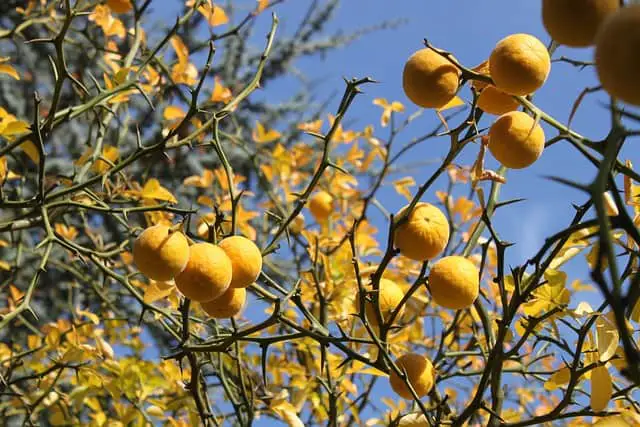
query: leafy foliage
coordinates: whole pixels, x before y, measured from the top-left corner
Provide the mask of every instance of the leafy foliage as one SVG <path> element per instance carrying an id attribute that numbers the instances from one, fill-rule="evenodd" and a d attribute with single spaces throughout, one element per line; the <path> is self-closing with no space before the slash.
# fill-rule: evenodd
<path id="1" fill-rule="evenodd" d="M 345 118 L 371 78 L 349 79 L 336 111 L 313 110 L 304 84 L 288 103 L 277 105 L 255 98 L 255 91 L 286 75 L 289 65 L 302 55 L 316 54 L 348 42 L 363 34 L 323 36 L 323 28 L 339 2 L 312 2 L 294 37 L 278 38 L 278 17 L 269 13 L 287 1 L 230 2 L 186 1 L 174 26 L 158 30 L 148 23 L 152 1 L 124 0 L 61 2 L 33 0 L 24 5 L 0 4 L 0 43 L 8 58 L 0 58 L 0 232 L 0 417 L 10 423 L 62 425 L 246 425 L 275 418 L 289 425 L 401 425 L 415 419 L 431 425 L 582 425 L 593 417 L 623 416 L 640 424 L 636 390 L 640 380 L 640 361 L 636 330 L 640 315 L 638 260 L 640 212 L 640 176 L 618 155 L 624 143 L 638 135 L 637 118 L 611 99 L 611 129 L 604 141 L 591 141 L 541 110 L 529 97 L 515 97 L 522 109 L 558 132 L 546 144 L 568 143 L 597 168 L 598 174 L 588 186 L 555 178 L 589 195 L 564 228 L 553 235 L 521 266 L 507 266 L 505 259 L 511 245 L 501 238 L 493 216 L 519 200 L 500 200 L 500 188 L 507 183 L 504 169 L 485 170 L 486 128 L 474 88 L 468 98 L 461 93 L 435 112 L 441 124 L 410 141 L 403 138 L 409 128 L 419 126 L 421 113 L 410 114 L 399 101 L 371 100 L 381 111 L 378 127 L 350 128 Z M 263 271 L 249 289 L 249 304 L 243 315 L 227 320 L 211 320 L 197 303 L 185 299 L 171 282 L 157 282 L 140 275 L 132 261 L 131 242 L 145 228 L 158 222 L 179 227 L 193 241 L 216 241 L 236 233 L 255 241 L 263 253 Z M 391 236 L 406 217 L 388 211 L 381 194 L 387 184 L 413 208 L 430 191 L 452 226 L 445 255 L 464 255 L 480 269 L 480 296 L 470 308 L 454 311 L 435 306 L 429 293 L 429 261 L 418 262 L 399 255 Z M 377 392 L 390 373 L 406 378 L 394 360 L 410 352 L 426 355 L 435 367 L 435 386 L 423 400 L 380 399 Z M 426 179 L 403 166 L 414 149 L 425 142 L 449 145 L 448 153 Z M 329 219 L 318 222 L 303 209 L 317 191 L 327 191 L 335 201 Z M 393 280 L 404 292 L 401 303 L 379 318 L 380 280 Z M 271 19 L 271 28 L 259 53 L 248 47 L 255 21 Z M 462 83 L 489 79 L 425 42 L 426 47 L 451 61 L 460 71 Z M 591 284 L 569 277 L 564 264 L 583 261 L 591 271 Z M 597 291 L 603 303 L 594 308 L 582 299 L 585 292 Z M 473 166 L 457 163 L 464 149 L 478 153 Z M 373 211 L 384 217 L 388 229 L 378 230 Z M 196 28 L 211 32 L 207 43 L 198 38 Z M 365 307 L 378 306 L 375 323 Z"/>

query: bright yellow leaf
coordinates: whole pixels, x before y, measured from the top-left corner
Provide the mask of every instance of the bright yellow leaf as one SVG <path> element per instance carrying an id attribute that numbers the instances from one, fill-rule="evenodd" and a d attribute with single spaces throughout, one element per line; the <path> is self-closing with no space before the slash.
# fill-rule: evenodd
<path id="1" fill-rule="evenodd" d="M 409 188 L 416 185 L 414 178 L 410 176 L 405 177 L 393 182 L 394 189 L 401 195 L 405 197 L 409 202 L 413 197 Z"/>
<path id="2" fill-rule="evenodd" d="M 258 5 L 257 5 L 256 9 L 256 13 L 260 13 L 265 10 L 268 6 L 269 4 L 269 0 L 257 0 Z"/>
<path id="3" fill-rule="evenodd" d="M 252 133 L 252 137 L 255 142 L 260 143 L 267 143 L 272 142 L 281 137 L 281 133 L 274 129 L 271 129 L 267 131 L 264 126 L 260 122 L 256 122 L 256 126 Z"/>
<path id="4" fill-rule="evenodd" d="M 186 112 L 181 108 L 177 106 L 171 105 L 165 108 L 163 112 L 163 118 L 170 121 L 174 120 L 178 120 L 183 118 L 186 116 Z"/>
<path id="5" fill-rule="evenodd" d="M 562 367 L 551 376 L 544 384 L 544 388 L 549 391 L 552 391 L 556 389 L 560 386 L 569 383 L 571 375 L 570 369 L 567 367 Z"/>
<path id="6" fill-rule="evenodd" d="M 166 297 L 174 291 L 175 287 L 172 283 L 152 281 L 150 283 L 147 287 L 144 294 L 143 299 L 145 303 L 150 304 Z"/>
<path id="7" fill-rule="evenodd" d="M 443 111 L 460 106 L 464 105 L 464 102 L 460 97 L 456 96 L 455 97 L 448 102 L 448 103 L 441 107 L 436 110 L 440 112 Z"/>
<path id="8" fill-rule="evenodd" d="M 28 140 L 21 144 L 20 147 L 25 153 L 33 162 L 37 164 L 39 163 L 40 155 L 39 150 L 38 150 L 33 142 Z"/>
<path id="9" fill-rule="evenodd" d="M 0 64 L 0 74 L 6 74 L 12 77 L 17 80 L 21 80 L 19 74 L 16 69 L 12 66 L 8 64 Z"/>
<path id="10" fill-rule="evenodd" d="M 607 408 L 608 404 L 611 399 L 613 391 L 612 380 L 610 375 L 606 366 L 601 366 L 594 368 L 591 372 L 591 387 L 590 404 L 592 409 L 597 412 L 603 411 Z"/>
<path id="11" fill-rule="evenodd" d="M 133 7 L 130 0 L 107 0 L 107 4 L 112 11 L 116 13 L 126 13 L 130 11 Z"/>
<path id="12" fill-rule="evenodd" d="M 88 19 L 96 23 L 103 31 L 106 37 L 113 36 L 120 38 L 124 38 L 126 34 L 125 27 L 120 19 L 114 18 L 109 7 L 105 5 L 98 5 L 90 15 Z"/>
<path id="13" fill-rule="evenodd" d="M 158 180 L 154 178 L 147 180 L 144 186 L 141 193 L 141 197 L 144 199 L 152 199 L 164 201 L 167 201 L 171 203 L 177 203 L 176 199 L 169 190 L 162 186 Z"/>
<path id="14" fill-rule="evenodd" d="M 597 347 L 600 361 L 605 362 L 615 355 L 619 342 L 619 333 L 614 319 L 610 318 L 613 313 L 610 312 L 609 315 L 604 315 L 598 316 L 595 323 L 596 325 L 596 329 Z"/>
<path id="15" fill-rule="evenodd" d="M 211 27 L 219 26 L 228 23 L 229 19 L 225 11 L 220 7 L 214 4 L 213 4 L 211 0 L 206 0 L 204 4 L 198 7 L 198 11 L 203 15 Z M 186 2 L 186 6 L 192 7 L 196 2 L 193 0 L 189 0 Z"/>
<path id="16" fill-rule="evenodd" d="M 273 401 L 270 406 L 270 409 L 277 415 L 290 427 L 304 427 L 304 423 L 301 421 L 296 412 L 296 408 L 290 403 L 285 400 L 279 399 Z"/>
<path id="17" fill-rule="evenodd" d="M 217 75 L 214 79 L 214 86 L 210 100 L 213 102 L 221 102 L 226 103 L 232 99 L 232 95 L 231 90 L 223 85 L 219 77 Z"/>

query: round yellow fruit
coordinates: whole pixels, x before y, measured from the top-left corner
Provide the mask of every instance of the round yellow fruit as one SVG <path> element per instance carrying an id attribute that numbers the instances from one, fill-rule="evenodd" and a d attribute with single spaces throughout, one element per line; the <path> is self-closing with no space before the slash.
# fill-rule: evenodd
<path id="1" fill-rule="evenodd" d="M 433 300 L 438 305 L 445 308 L 457 310 L 470 307 L 476 299 L 479 293 L 479 271 L 475 264 L 464 257 L 460 256 L 448 256 L 437 261 L 431 268 L 429 275 L 429 286 Z"/>
<path id="2" fill-rule="evenodd" d="M 426 108 L 440 108 L 447 104 L 458 93 L 460 72 L 456 66 L 444 57 L 429 48 L 424 48 L 414 53 L 405 64 L 403 72 L 403 89 L 408 98 L 416 105 Z"/>
<path id="3" fill-rule="evenodd" d="M 632 105 L 640 106 L 640 79 L 637 74 L 640 67 L 640 5 L 631 5 L 620 9 L 609 17 L 603 24 L 596 37 L 595 62 L 598 77 L 604 89 L 612 96 Z"/>
<path id="4" fill-rule="evenodd" d="M 166 225 L 159 224 L 147 228 L 140 234 L 134 242 L 133 249 L 133 259 L 135 264 L 140 271 L 150 279 L 158 281 L 167 281 L 172 279 L 184 269 L 187 263 L 189 256 L 189 243 L 183 233 L 179 231 L 173 231 Z"/>
<path id="5" fill-rule="evenodd" d="M 514 111 L 500 116 L 492 125 L 488 133 L 489 139 L 488 147 L 493 156 L 502 164 L 507 167 L 514 169 L 520 169 L 529 166 L 537 160 L 541 155 L 543 151 L 545 142 L 545 135 L 541 126 L 535 122 L 535 120 L 524 112 Z"/>
<path id="6" fill-rule="evenodd" d="M 542 20 L 545 28 L 555 42 L 573 47 L 586 47 L 594 44 L 596 35 L 601 25 L 608 16 L 619 8 L 620 0 L 542 0 Z"/>
<path id="7" fill-rule="evenodd" d="M 592 425 L 599 427 L 632 427 L 622 416 L 612 416 L 610 417 L 602 418 Z"/>
<path id="8" fill-rule="evenodd" d="M 381 277 L 379 285 L 378 302 L 382 316 L 383 322 L 386 322 L 390 317 L 395 309 L 402 300 L 404 293 L 400 287 L 394 281 Z M 378 325 L 375 307 L 371 302 L 367 302 L 366 307 L 366 315 L 369 322 L 374 326 Z M 404 306 L 403 306 L 396 317 L 397 320 L 404 311 Z M 358 300 L 356 300 L 356 305 L 358 308 Z"/>
<path id="9" fill-rule="evenodd" d="M 405 221 L 400 224 L 395 230 L 394 241 L 396 247 L 402 255 L 414 260 L 423 261 L 434 258 L 442 252 L 446 246 L 449 239 L 449 224 L 447 219 L 440 209 L 428 203 L 418 202 Z M 409 205 L 407 205 L 398 212 L 397 217 L 403 214 Z"/>
<path id="10" fill-rule="evenodd" d="M 474 80 L 472 84 L 473 86 L 479 93 L 477 100 L 476 106 L 485 112 L 490 114 L 501 115 L 511 111 L 517 110 L 519 106 L 519 102 L 511 96 L 500 90 L 494 86 L 478 80 Z M 476 72 L 490 77 L 489 65 L 489 61 L 485 61 L 474 69 Z"/>
<path id="11" fill-rule="evenodd" d="M 328 192 L 324 191 L 319 191 L 309 200 L 309 204 L 308 208 L 315 219 L 318 223 L 324 223 L 330 216 L 334 209 L 334 199 Z"/>
<path id="12" fill-rule="evenodd" d="M 232 277 L 230 286 L 234 288 L 245 288 L 257 280 L 262 268 L 262 255 L 260 249 L 250 240 L 241 236 L 231 236 L 224 239 L 219 243 L 219 247 L 223 249 L 231 261 L 232 267 Z"/>
<path id="13" fill-rule="evenodd" d="M 301 233 L 304 229 L 305 223 L 305 219 L 304 214 L 300 213 L 294 217 L 290 224 L 289 225 L 289 229 L 291 233 L 297 234 Z"/>
<path id="14" fill-rule="evenodd" d="M 496 87 L 509 94 L 522 96 L 533 93 L 543 85 L 547 78 L 551 67 L 550 56 L 544 44 L 534 36 L 527 34 L 513 34 L 499 41 L 492 52 L 489 60 L 490 74 Z"/>
<path id="15" fill-rule="evenodd" d="M 413 353 L 408 353 L 396 360 L 396 364 L 400 370 L 406 372 L 407 379 L 415 391 L 417 396 L 421 397 L 427 394 L 432 388 L 434 384 L 435 371 L 433 366 L 429 359 L 423 356 Z M 405 399 L 413 399 L 411 392 L 403 380 L 392 370 L 390 374 L 390 383 L 392 390 Z"/>
<path id="16" fill-rule="evenodd" d="M 201 302 L 210 301 L 222 295 L 229 287 L 232 277 L 232 265 L 231 261 L 223 249 L 207 242 L 194 244 L 190 248 L 190 252 L 189 259 L 185 268 L 180 274 L 175 277 L 175 282 L 177 287 L 185 297 L 189 298 L 194 301 Z"/>
<path id="17" fill-rule="evenodd" d="M 202 302 L 200 304 L 203 310 L 210 316 L 217 319 L 234 317 L 241 312 L 246 301 L 246 288 L 234 288 L 230 287 L 220 296 L 212 301 Z"/>

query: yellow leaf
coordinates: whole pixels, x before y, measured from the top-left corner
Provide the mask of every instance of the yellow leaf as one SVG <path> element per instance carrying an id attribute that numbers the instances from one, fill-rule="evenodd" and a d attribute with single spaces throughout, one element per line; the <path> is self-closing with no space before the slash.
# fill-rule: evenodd
<path id="1" fill-rule="evenodd" d="M 11 268 L 10 264 L 5 261 L 1 261 L 0 259 L 0 270 L 10 271 L 11 269 Z"/>
<path id="2" fill-rule="evenodd" d="M 112 11 L 116 13 L 126 13 L 130 11 L 133 7 L 130 0 L 107 0 L 107 4 Z"/>
<path id="3" fill-rule="evenodd" d="M 143 299 L 144 303 L 150 304 L 166 297 L 174 291 L 175 287 L 172 283 L 163 282 L 151 281 L 147 287 L 144 294 Z"/>
<path id="4" fill-rule="evenodd" d="M 404 416 L 399 420 L 398 427 L 421 427 L 429 425 L 426 418 L 424 414 L 420 413 L 412 413 Z"/>
<path id="5" fill-rule="evenodd" d="M 279 400 L 271 404 L 270 409 L 274 412 L 290 427 L 304 427 L 304 424 L 297 415 L 296 410 L 294 406 L 288 402 L 283 400 Z"/>
<path id="6" fill-rule="evenodd" d="M 39 163 L 40 155 L 39 150 L 38 150 L 33 142 L 28 140 L 21 144 L 20 147 L 25 153 L 33 162 L 37 164 Z"/>
<path id="7" fill-rule="evenodd" d="M 77 237 L 78 233 L 78 231 L 75 227 L 71 226 L 67 227 L 65 224 L 59 223 L 54 224 L 54 229 L 56 233 L 69 240 L 73 240 Z"/>
<path id="8" fill-rule="evenodd" d="M 114 35 L 120 38 L 124 38 L 126 34 L 126 31 L 122 21 L 112 16 L 109 6 L 103 5 L 98 5 L 90 15 L 88 19 L 96 23 L 103 31 L 107 37 Z"/>
<path id="9" fill-rule="evenodd" d="M 257 4 L 256 13 L 260 13 L 265 10 L 268 6 L 269 4 L 269 0 L 257 0 L 258 6 Z"/>
<path id="10" fill-rule="evenodd" d="M 214 88 L 210 100 L 213 102 L 222 102 L 226 103 L 232 99 L 232 95 L 231 90 L 223 85 L 219 77 L 216 76 L 214 79 Z"/>
<path id="11" fill-rule="evenodd" d="M 322 127 L 323 122 L 322 118 L 312 122 L 302 123 L 298 124 L 297 128 L 300 130 L 310 132 L 319 133 Z"/>
<path id="12" fill-rule="evenodd" d="M 456 96 L 455 97 L 442 107 L 438 108 L 437 111 L 443 111 L 460 106 L 464 105 L 464 102 L 460 97 Z"/>
<path id="13" fill-rule="evenodd" d="M 165 108 L 163 112 L 163 119 L 171 121 L 181 119 L 185 117 L 186 113 L 180 107 L 171 105 Z"/>
<path id="14" fill-rule="evenodd" d="M 606 214 L 609 216 L 617 216 L 619 215 L 619 211 L 617 206 L 616 205 L 610 192 L 604 192 L 603 195 L 604 202 Z"/>
<path id="15" fill-rule="evenodd" d="M 100 322 L 100 318 L 95 314 L 88 311 L 83 310 L 79 309 L 76 309 L 76 311 L 77 315 L 87 317 L 93 324 L 98 325 Z"/>
<path id="16" fill-rule="evenodd" d="M 272 142 L 279 138 L 282 135 L 277 130 L 271 129 L 268 132 L 265 128 L 260 122 L 256 122 L 256 127 L 252 134 L 253 140 L 258 143 L 267 143 Z"/>
<path id="17" fill-rule="evenodd" d="M 159 407 L 155 405 L 150 405 L 152 406 L 148 407 L 146 412 L 150 415 L 157 418 L 163 418 L 165 415 L 164 411 Z"/>
<path id="18" fill-rule="evenodd" d="M 7 164 L 7 159 L 5 156 L 1 157 L 0 158 L 0 185 L 4 182 L 7 176 L 8 171 Z"/>
<path id="19" fill-rule="evenodd" d="M 214 176 L 213 171 L 209 170 L 210 169 L 205 169 L 202 176 L 198 176 L 196 175 L 185 178 L 182 185 L 189 186 L 193 186 L 201 188 L 206 188 L 210 187 L 213 182 Z"/>
<path id="20" fill-rule="evenodd" d="M 606 409 L 611 398 L 613 389 L 611 377 L 606 366 L 601 366 L 594 368 L 591 372 L 591 393 L 590 404 L 592 409 L 597 412 L 602 411 Z"/>
<path id="21" fill-rule="evenodd" d="M 605 362 L 609 360 L 616 352 L 619 341 L 619 333 L 615 321 L 605 316 L 599 316 L 596 320 L 596 329 L 597 347 L 600 361 Z"/>
<path id="22" fill-rule="evenodd" d="M 101 336 L 96 336 L 95 340 L 96 342 L 96 347 L 99 351 L 102 356 L 107 359 L 114 359 L 114 351 L 111 345 Z"/>
<path id="23" fill-rule="evenodd" d="M 11 137 L 25 133 L 29 132 L 30 125 L 26 122 L 21 120 L 12 120 L 7 122 L 5 126 L 1 128 L 0 135 L 7 137 Z"/>
<path id="24" fill-rule="evenodd" d="M 20 80 L 20 77 L 18 73 L 14 67 L 8 64 L 0 64 L 0 74 L 6 74 L 12 77 L 17 80 Z"/>
<path id="25" fill-rule="evenodd" d="M 152 199 L 166 201 L 173 203 L 177 203 L 177 201 L 170 191 L 160 185 L 158 180 L 154 178 L 147 180 L 144 186 L 141 194 L 142 198 L 147 199 Z"/>
<path id="26" fill-rule="evenodd" d="M 415 181 L 413 177 L 408 176 L 400 179 L 393 182 L 394 189 L 400 194 L 404 196 L 409 201 L 413 198 L 409 188 L 415 185 Z"/>
<path id="27" fill-rule="evenodd" d="M 563 367 L 554 373 L 544 384 L 544 388 L 549 391 L 552 391 L 556 389 L 561 385 L 569 383 L 571 374 L 569 367 Z"/>
<path id="28" fill-rule="evenodd" d="M 19 304 L 22 299 L 24 295 L 24 293 L 18 289 L 18 288 L 13 285 L 9 285 L 9 292 L 11 296 L 11 298 L 15 304 Z"/>
<path id="29" fill-rule="evenodd" d="M 635 322 L 640 322 L 640 298 L 638 298 L 633 308 L 629 319 Z"/>
<path id="30" fill-rule="evenodd" d="M 229 19 L 224 10 L 220 7 L 216 5 L 212 4 L 211 0 L 207 0 L 205 4 L 198 7 L 198 11 L 204 16 L 211 27 L 219 26 L 228 23 Z"/>

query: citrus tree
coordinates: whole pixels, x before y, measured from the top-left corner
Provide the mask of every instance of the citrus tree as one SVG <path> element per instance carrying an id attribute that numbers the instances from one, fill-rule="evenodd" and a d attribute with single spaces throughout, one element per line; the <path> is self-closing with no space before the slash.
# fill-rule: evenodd
<path id="1" fill-rule="evenodd" d="M 367 101 L 361 92 L 376 81 L 369 77 L 347 79 L 341 97 L 316 107 L 305 81 L 288 102 L 278 105 L 259 95 L 271 81 L 287 77 L 296 58 L 328 51 L 387 24 L 346 35 L 323 30 L 339 2 L 310 2 L 293 36 L 280 36 L 277 12 L 293 5 L 283 0 L 214 3 L 210 0 L 167 2 L 135 0 L 35 0 L 0 4 L 0 101 L 0 418 L 8 425 L 290 425 L 517 426 L 590 424 L 620 426 L 640 425 L 640 358 L 636 332 L 639 319 L 640 176 L 620 152 L 639 135 L 640 6 L 616 0 L 542 0 L 539 17 L 551 43 L 521 32 L 499 39 L 482 64 L 465 64 L 444 46 L 425 45 L 408 58 L 396 83 L 415 107 L 380 98 Z M 507 176 L 534 164 L 555 144 L 567 145 L 594 167 L 593 180 L 584 184 L 555 172 L 546 185 L 570 187 L 584 195 L 572 216 L 519 266 L 507 261 L 513 244 L 503 239 L 496 213 L 506 213 L 522 200 L 500 198 Z M 535 92 L 545 84 L 555 61 L 596 69 L 600 84 L 567 101 L 573 112 L 566 123 L 536 105 Z M 570 122 L 585 98 L 600 91 L 608 94 L 606 139 L 595 140 L 575 131 Z M 416 148 L 427 143 L 448 147 L 442 161 L 410 174 L 403 166 Z M 372 102 L 382 110 L 378 125 L 355 129 L 345 120 L 356 102 Z M 593 49 L 593 62 L 555 55 L 558 45 Z M 154 7 L 177 6 L 178 18 L 172 25 L 153 24 Z M 588 268 L 590 279 L 570 278 L 566 266 L 577 262 Z M 388 186 L 407 201 L 403 208 L 392 208 L 384 194 Z M 269 23 L 258 51 L 250 46 L 259 21 Z M 439 123 L 425 132 L 422 119 L 431 113 Z M 484 166 L 489 155 L 502 165 L 495 171 Z M 461 163 L 462 153 L 472 153 L 472 164 Z M 420 136 L 405 138 L 418 127 Z"/>

